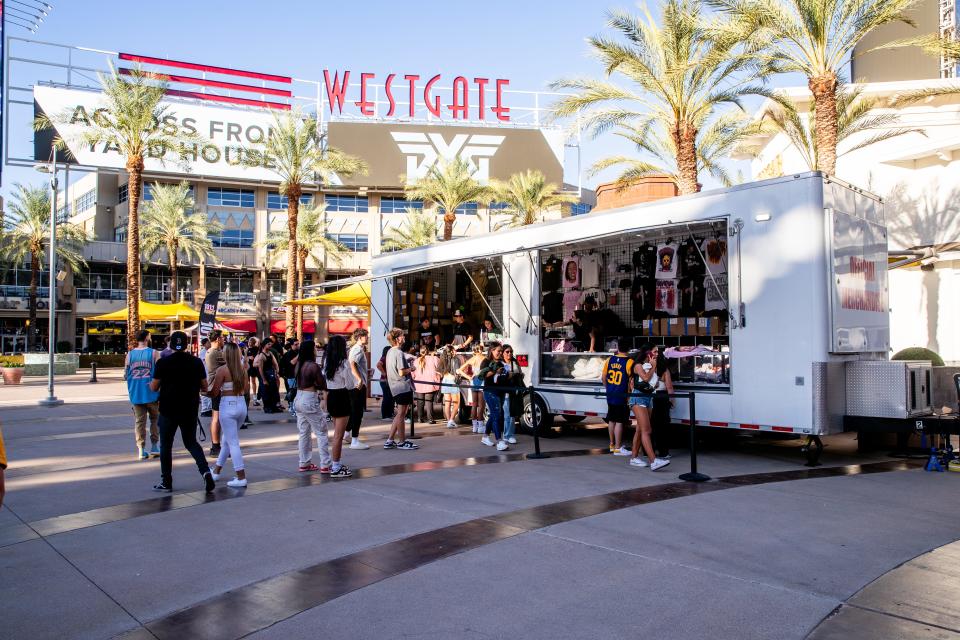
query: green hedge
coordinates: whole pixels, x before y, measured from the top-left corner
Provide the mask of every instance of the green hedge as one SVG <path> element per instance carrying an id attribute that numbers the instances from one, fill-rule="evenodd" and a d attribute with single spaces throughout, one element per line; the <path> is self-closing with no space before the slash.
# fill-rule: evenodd
<path id="1" fill-rule="evenodd" d="M 931 361 L 933 366 L 944 366 L 944 361 L 936 352 L 922 347 L 911 347 L 902 350 L 892 356 L 891 360 L 904 361 L 916 360 L 925 361 Z"/>
<path id="2" fill-rule="evenodd" d="M 96 361 L 98 368 L 109 367 L 123 367 L 125 362 L 125 354 L 80 354 L 79 359 L 79 364 L 80 368 L 91 368 L 91 363 Z"/>

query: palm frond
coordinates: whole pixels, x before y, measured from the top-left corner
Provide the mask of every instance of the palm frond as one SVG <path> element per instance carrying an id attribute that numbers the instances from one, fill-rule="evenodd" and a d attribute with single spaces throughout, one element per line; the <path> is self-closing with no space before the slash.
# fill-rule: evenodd
<path id="1" fill-rule="evenodd" d="M 382 246 L 385 251 L 396 251 L 429 245 L 436 242 L 438 234 L 436 216 L 422 211 L 408 210 L 404 221 L 401 226 L 387 230 L 383 237 Z"/>

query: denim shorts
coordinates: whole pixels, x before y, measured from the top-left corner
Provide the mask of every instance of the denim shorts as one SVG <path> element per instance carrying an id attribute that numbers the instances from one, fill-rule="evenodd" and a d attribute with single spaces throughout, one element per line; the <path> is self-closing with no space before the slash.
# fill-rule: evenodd
<path id="1" fill-rule="evenodd" d="M 641 396 L 631 395 L 629 399 L 629 406 L 642 406 L 652 410 L 653 402 L 653 396 Z"/>

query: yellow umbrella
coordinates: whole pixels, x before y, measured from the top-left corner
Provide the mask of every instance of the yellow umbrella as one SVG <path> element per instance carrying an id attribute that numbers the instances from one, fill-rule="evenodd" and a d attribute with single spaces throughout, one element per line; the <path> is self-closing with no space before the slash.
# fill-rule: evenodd
<path id="1" fill-rule="evenodd" d="M 198 320 L 199 313 L 187 305 L 181 302 L 177 303 L 163 304 L 152 303 L 140 300 L 139 305 L 140 317 L 142 321 L 167 321 Z M 124 307 L 113 312 L 84 319 L 88 321 L 127 321 L 127 309 Z"/>
<path id="2" fill-rule="evenodd" d="M 307 306 L 370 306 L 371 285 L 369 280 L 349 285 L 343 289 L 311 298 L 289 301 L 284 304 Z"/>

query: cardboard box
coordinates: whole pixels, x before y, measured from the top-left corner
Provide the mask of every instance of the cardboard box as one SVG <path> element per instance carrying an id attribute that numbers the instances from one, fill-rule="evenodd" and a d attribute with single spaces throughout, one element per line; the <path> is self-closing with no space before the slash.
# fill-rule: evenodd
<path id="1" fill-rule="evenodd" d="M 642 336 L 654 336 L 659 335 L 659 320 L 642 320 L 640 323 L 640 332 Z"/>
<path id="2" fill-rule="evenodd" d="M 680 318 L 665 318 L 660 320 L 660 329 L 661 333 L 658 335 L 673 337 L 682 335 L 683 327 Z"/>
<path id="3" fill-rule="evenodd" d="M 682 335 L 687 336 L 698 336 L 698 318 L 693 317 L 691 318 L 681 318 L 682 330 Z"/>
<path id="4" fill-rule="evenodd" d="M 704 317 L 698 319 L 698 327 L 697 336 L 723 336 L 727 335 L 727 322 L 725 318 L 719 317 Z"/>

